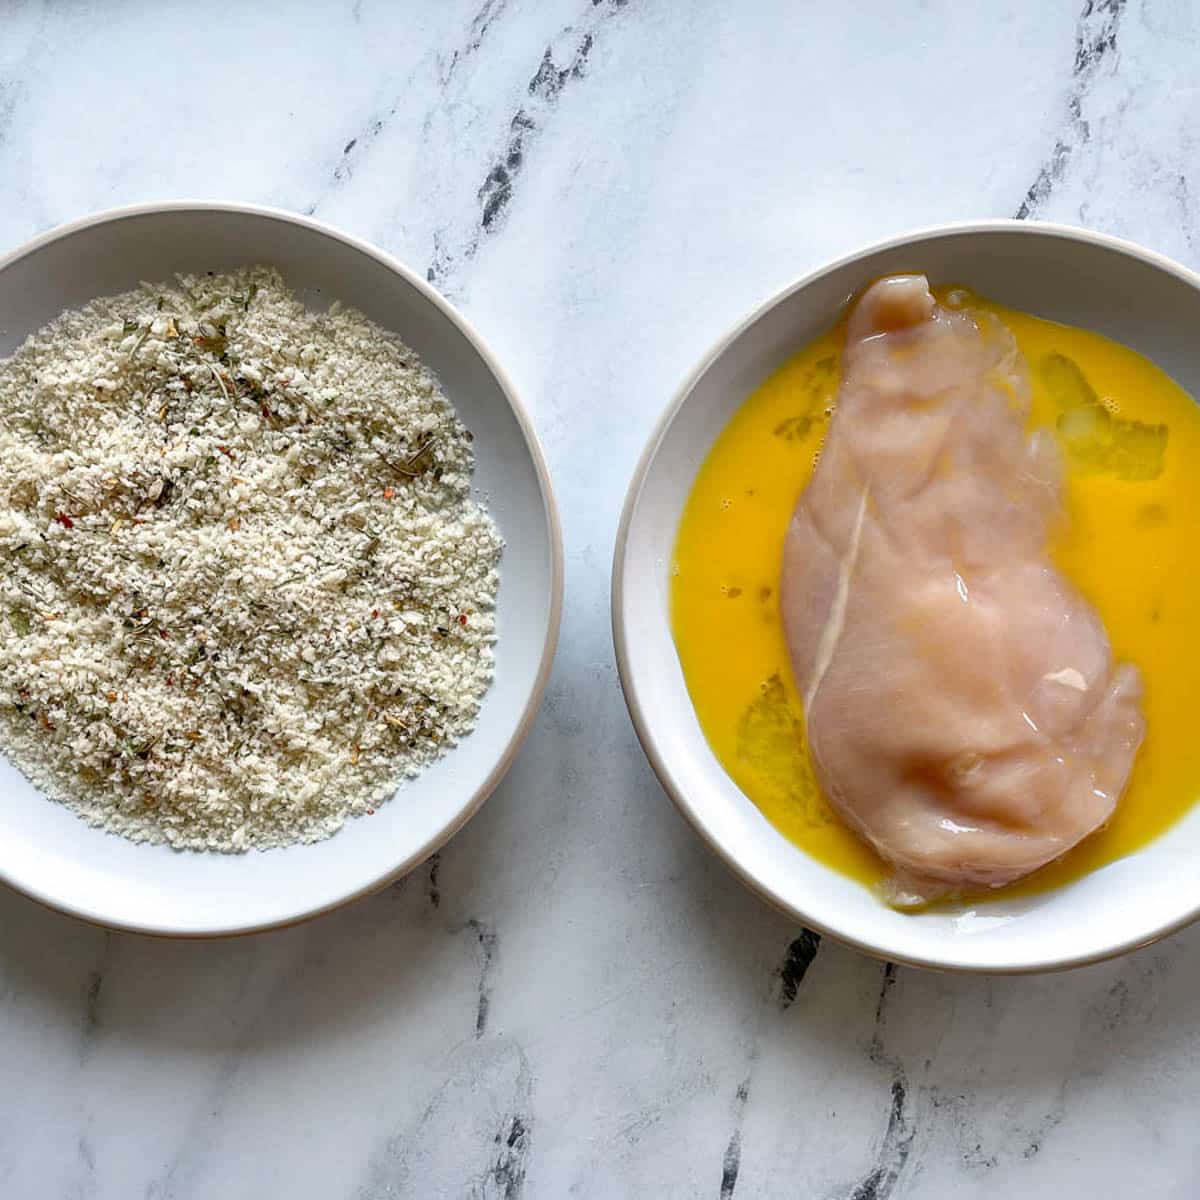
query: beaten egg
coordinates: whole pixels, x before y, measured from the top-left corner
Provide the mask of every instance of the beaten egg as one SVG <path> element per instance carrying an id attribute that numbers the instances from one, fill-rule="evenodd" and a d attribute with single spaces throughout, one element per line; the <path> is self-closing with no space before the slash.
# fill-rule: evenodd
<path id="1" fill-rule="evenodd" d="M 1200 540 L 1200 407 L 1149 360 L 1106 338 L 1000 307 L 960 289 L 939 289 L 938 300 L 998 318 L 1011 330 L 1028 365 L 1032 392 L 1031 426 L 1056 429 L 1066 466 L 1065 521 L 1051 548 L 1053 559 L 1102 616 L 1116 660 L 1133 662 L 1142 672 L 1147 733 L 1126 791 L 1108 824 L 1063 857 L 1003 891 L 1006 896 L 1057 886 L 1132 852 L 1168 828 L 1200 795 L 1200 756 L 1190 752 L 1200 676 L 1200 589 L 1190 559 Z M 784 539 L 797 499 L 810 478 L 836 403 L 843 327 L 829 331 L 777 370 L 746 400 L 717 440 L 695 479 L 677 534 L 671 586 L 672 626 L 687 687 L 706 738 L 727 773 L 783 834 L 819 861 L 870 886 L 886 875 L 885 863 L 846 827 L 821 795 L 805 750 L 803 708 L 794 684 L 779 611 L 779 576 Z"/>

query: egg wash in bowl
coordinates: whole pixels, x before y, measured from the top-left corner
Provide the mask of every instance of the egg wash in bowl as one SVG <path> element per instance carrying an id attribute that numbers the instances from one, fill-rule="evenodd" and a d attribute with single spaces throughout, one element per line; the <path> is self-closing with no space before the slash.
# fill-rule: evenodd
<path id="1" fill-rule="evenodd" d="M 1200 765 L 1187 756 L 1193 657 L 1200 646 L 1200 592 L 1190 576 L 1188 548 L 1200 542 L 1200 475 L 1188 467 L 1200 461 L 1200 413 L 1190 397 L 1147 359 L 1098 335 L 999 307 L 956 287 L 936 291 L 941 304 L 997 320 L 1010 331 L 1028 367 L 1031 396 L 1029 427 L 1054 429 L 1064 466 L 1063 499 L 1066 520 L 1055 526 L 1052 561 L 1095 610 L 1107 631 L 1113 656 L 1140 671 L 1146 734 L 1124 793 L 1108 823 L 1062 857 L 1005 889 L 1005 895 L 1054 887 L 1130 853 L 1170 826 L 1200 795 Z M 671 581 L 671 618 L 679 659 L 701 728 L 724 769 L 782 833 L 819 861 L 872 887 L 885 879 L 886 865 L 835 813 L 820 791 L 804 739 L 805 715 L 793 676 L 779 600 L 780 564 L 797 499 L 808 483 L 834 412 L 846 332 L 843 322 L 774 372 L 745 402 L 716 441 L 692 487 L 678 531 Z M 880 720 L 903 721 L 903 714 L 882 713 Z"/>

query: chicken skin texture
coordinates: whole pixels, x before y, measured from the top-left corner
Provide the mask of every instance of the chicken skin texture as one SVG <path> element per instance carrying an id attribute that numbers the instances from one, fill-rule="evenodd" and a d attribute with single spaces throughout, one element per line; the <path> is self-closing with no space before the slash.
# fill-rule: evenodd
<path id="1" fill-rule="evenodd" d="M 782 615 L 797 685 L 803 697 L 810 754 L 824 793 L 842 818 L 891 865 L 890 900 L 914 905 L 950 892 L 1007 885 L 1057 858 L 1108 820 L 1125 787 L 1144 732 L 1140 677 L 1132 665 L 1115 665 L 1101 618 L 1050 561 L 1047 540 L 1063 514 L 1060 459 L 1052 434 L 1026 434 L 1030 395 L 1025 368 L 1011 335 L 997 322 L 937 303 L 923 276 L 896 276 L 875 282 L 859 299 L 849 319 L 837 407 L 812 480 L 800 498 L 787 532 L 781 576 Z"/>

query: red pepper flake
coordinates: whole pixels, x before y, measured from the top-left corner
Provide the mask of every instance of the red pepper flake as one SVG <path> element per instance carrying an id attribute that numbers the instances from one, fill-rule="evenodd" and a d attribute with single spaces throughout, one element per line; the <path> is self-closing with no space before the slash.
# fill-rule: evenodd
<path id="1" fill-rule="evenodd" d="M 168 635 L 165 629 L 159 629 L 160 636 L 163 640 L 167 640 Z"/>
<path id="2" fill-rule="evenodd" d="M 466 614 L 460 614 L 457 619 L 459 624 L 464 627 L 468 624 L 468 618 Z"/>
<path id="3" fill-rule="evenodd" d="M 384 499 L 391 500 L 394 496 L 394 489 L 391 487 L 386 487 L 383 492 Z"/>
<path id="4" fill-rule="evenodd" d="M 272 419 L 272 413 L 268 406 L 264 405 L 261 410 L 263 418 L 268 420 Z"/>
<path id="5" fill-rule="evenodd" d="M 218 451 L 225 455 L 232 460 L 234 456 L 232 451 L 226 445 L 218 445 L 217 447 Z"/>
<path id="6" fill-rule="evenodd" d="M 365 811 L 367 811 L 367 815 L 375 815 L 375 811 L 373 808 L 369 808 Z"/>
<path id="7" fill-rule="evenodd" d="M 379 616 L 379 609 L 374 609 L 371 613 L 372 619 L 377 619 Z"/>
<path id="8" fill-rule="evenodd" d="M 173 676 L 169 675 L 166 678 L 167 687 L 174 686 L 174 681 Z"/>
<path id="9" fill-rule="evenodd" d="M 55 516 L 54 520 L 68 530 L 74 528 L 74 522 L 71 517 L 64 512 L 60 512 Z"/>

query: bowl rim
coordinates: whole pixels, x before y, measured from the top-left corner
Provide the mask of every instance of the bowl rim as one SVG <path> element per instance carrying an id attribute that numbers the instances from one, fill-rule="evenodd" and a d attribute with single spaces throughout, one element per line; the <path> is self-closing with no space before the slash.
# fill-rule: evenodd
<path id="1" fill-rule="evenodd" d="M 990 966 L 955 959 L 952 955 L 895 955 L 885 943 L 847 933 L 811 918 L 743 866 L 737 855 L 716 836 L 675 778 L 666 752 L 659 742 L 639 696 L 636 671 L 630 657 L 624 603 L 627 547 L 633 521 L 648 477 L 667 434 L 701 377 L 748 329 L 778 305 L 829 274 L 880 253 L 944 236 L 993 234 L 1056 238 L 1087 243 L 1140 261 L 1177 278 L 1200 293 L 1200 274 L 1160 253 L 1123 238 L 1063 223 L 1001 218 L 956 221 L 919 227 L 870 243 L 825 262 L 774 291 L 712 343 L 673 394 L 652 429 L 636 465 L 624 501 L 615 540 L 611 580 L 611 620 L 617 670 L 630 717 L 649 764 L 672 802 L 709 847 L 749 890 L 787 917 L 879 960 L 932 970 L 979 975 L 1018 975 L 1055 972 L 1102 962 L 1151 944 L 1182 929 L 1200 917 L 1200 901 L 1182 915 L 1148 929 L 1144 935 L 1126 938 L 1091 953 L 1046 956 L 1019 963 Z M 771 826 L 774 836 L 785 837 Z"/>
<path id="2" fill-rule="evenodd" d="M 517 423 L 534 468 L 550 543 L 550 602 L 546 630 L 534 680 L 514 730 L 485 779 L 450 821 L 396 865 L 331 901 L 298 911 L 282 919 L 204 930 L 177 930 L 150 922 L 114 921 L 81 905 L 61 901 L 53 895 L 16 881 L 0 860 L 0 882 L 46 907 L 103 928 L 176 940 L 198 940 L 241 936 L 298 925 L 340 908 L 377 891 L 415 869 L 444 846 L 473 818 L 507 773 L 531 729 L 549 680 L 561 628 L 564 584 L 564 550 L 560 512 L 546 460 L 533 422 L 508 374 L 472 323 L 424 277 L 372 243 L 316 218 L 271 206 L 245 202 L 187 198 L 125 205 L 100 210 L 48 229 L 0 256 L 0 272 L 43 247 L 92 227 L 132 218 L 170 213 L 216 212 L 246 215 L 284 223 L 330 238 L 380 263 L 419 292 L 471 345 L 497 383 Z"/>

